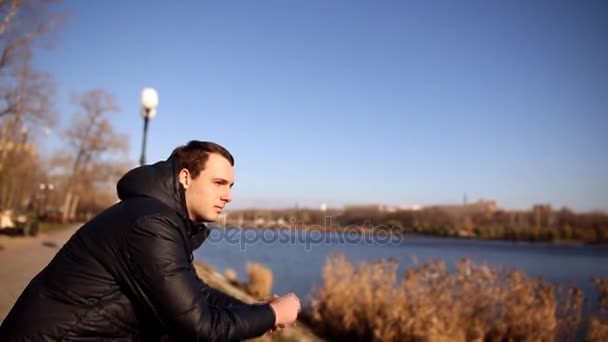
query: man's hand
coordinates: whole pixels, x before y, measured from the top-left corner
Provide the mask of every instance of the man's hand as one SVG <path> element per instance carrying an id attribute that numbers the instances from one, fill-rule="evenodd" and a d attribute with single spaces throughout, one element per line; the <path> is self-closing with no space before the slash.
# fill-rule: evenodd
<path id="1" fill-rule="evenodd" d="M 269 304 L 273 301 L 281 297 L 276 294 L 272 294 L 274 295 L 264 298 L 263 301 L 260 303 L 265 304 Z"/>
<path id="2" fill-rule="evenodd" d="M 283 327 L 294 324 L 301 309 L 301 305 L 300 300 L 294 293 L 290 293 L 286 295 L 276 298 L 270 297 L 266 299 L 268 303 L 273 310 L 275 314 L 275 326 L 274 330 L 282 329 Z"/>
<path id="3" fill-rule="evenodd" d="M 276 294 L 272 294 L 274 295 L 264 298 L 264 300 L 260 303 L 265 304 L 269 304 L 275 300 L 281 297 Z M 269 331 L 270 334 L 274 334 L 274 333 L 282 331 L 285 327 L 288 327 L 285 325 L 274 325 Z"/>

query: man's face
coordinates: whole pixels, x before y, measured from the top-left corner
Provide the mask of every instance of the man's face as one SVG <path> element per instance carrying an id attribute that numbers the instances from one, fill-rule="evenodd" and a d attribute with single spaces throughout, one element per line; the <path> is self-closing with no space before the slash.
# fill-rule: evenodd
<path id="1" fill-rule="evenodd" d="M 213 222 L 217 220 L 218 216 L 221 212 L 226 204 L 232 200 L 231 193 L 231 188 L 234 183 L 234 177 L 233 168 L 229 161 L 218 153 L 211 153 L 206 163 L 203 171 L 195 178 L 185 169 L 181 170 L 179 174 L 179 181 L 184 186 L 187 206 L 189 216 L 193 221 L 202 222 Z"/>

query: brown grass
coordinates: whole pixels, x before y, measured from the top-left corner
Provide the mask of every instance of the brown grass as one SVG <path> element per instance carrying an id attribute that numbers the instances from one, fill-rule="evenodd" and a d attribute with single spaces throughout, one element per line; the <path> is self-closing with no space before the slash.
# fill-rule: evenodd
<path id="1" fill-rule="evenodd" d="M 250 294 L 258 298 L 264 298 L 270 296 L 272 290 L 273 274 L 271 269 L 262 264 L 254 262 L 248 262 L 246 265 L 246 269 L 248 277 L 247 290 Z"/>
<path id="2" fill-rule="evenodd" d="M 321 334 L 332 338 L 365 341 L 554 341 L 578 339 L 584 323 L 581 319 L 583 296 L 581 291 L 575 288 L 558 288 L 538 279 L 529 277 L 520 272 L 479 265 L 465 258 L 458 264 L 455 272 L 448 272 L 446 265 L 440 261 L 428 262 L 407 270 L 403 279 L 397 280 L 397 263 L 384 261 L 363 263 L 357 266 L 347 260 L 341 254 L 328 259 L 323 271 L 324 285 L 315 290 L 311 310 L 311 322 Z M 589 323 L 588 336 L 590 340 L 607 340 L 606 307 L 608 285 L 597 281 L 598 287 L 604 286 L 604 316 L 594 316 Z"/>
<path id="3" fill-rule="evenodd" d="M 237 285 L 239 283 L 238 278 L 237 272 L 233 269 L 231 268 L 227 268 L 224 272 L 224 277 L 229 283 L 233 285 Z"/>
<path id="4" fill-rule="evenodd" d="M 608 341 L 608 279 L 595 278 L 593 280 L 600 293 L 598 308 L 598 313 L 591 317 L 589 325 L 589 330 L 587 336 L 587 341 Z"/>

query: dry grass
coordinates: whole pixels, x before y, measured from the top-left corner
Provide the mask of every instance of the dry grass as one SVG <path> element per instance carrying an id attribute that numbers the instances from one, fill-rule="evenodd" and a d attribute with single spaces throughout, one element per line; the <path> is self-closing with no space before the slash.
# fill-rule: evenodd
<path id="1" fill-rule="evenodd" d="M 224 277 L 229 283 L 233 285 L 237 285 L 239 283 L 238 281 L 238 277 L 237 273 L 234 269 L 230 268 L 227 268 L 224 272 Z"/>
<path id="2" fill-rule="evenodd" d="M 600 293 L 598 308 L 598 313 L 591 317 L 589 325 L 589 330 L 587 336 L 587 341 L 595 341 L 599 342 L 608 340 L 608 279 L 594 278 L 594 282 Z"/>
<path id="3" fill-rule="evenodd" d="M 248 262 L 246 266 L 247 275 L 248 275 L 247 291 L 252 295 L 258 298 L 264 298 L 270 296 L 272 290 L 273 274 L 271 269 L 262 264 L 254 262 Z"/>
<path id="4" fill-rule="evenodd" d="M 314 297 L 311 308 L 311 323 L 322 334 L 332 338 L 365 341 L 554 341 L 579 339 L 583 324 L 581 317 L 583 298 L 582 292 L 575 288 L 557 288 L 539 279 L 531 278 L 519 272 L 479 265 L 465 259 L 458 264 L 455 272 L 448 272 L 446 265 L 439 261 L 424 263 L 406 271 L 405 278 L 397 281 L 397 263 L 384 261 L 354 265 L 341 255 L 329 258 L 323 270 L 324 285 L 314 291 Z M 606 307 L 608 285 L 597 282 L 599 288 L 603 285 L 604 316 L 593 316 L 587 337 L 592 340 L 607 340 Z"/>

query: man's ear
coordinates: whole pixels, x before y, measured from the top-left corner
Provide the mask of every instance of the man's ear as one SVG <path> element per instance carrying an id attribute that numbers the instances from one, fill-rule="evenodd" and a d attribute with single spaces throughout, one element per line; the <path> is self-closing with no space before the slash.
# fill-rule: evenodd
<path id="1" fill-rule="evenodd" d="M 179 172 L 178 177 L 178 179 L 184 188 L 185 189 L 187 189 L 189 186 L 191 178 L 191 176 L 188 170 L 189 169 L 184 168 Z"/>

